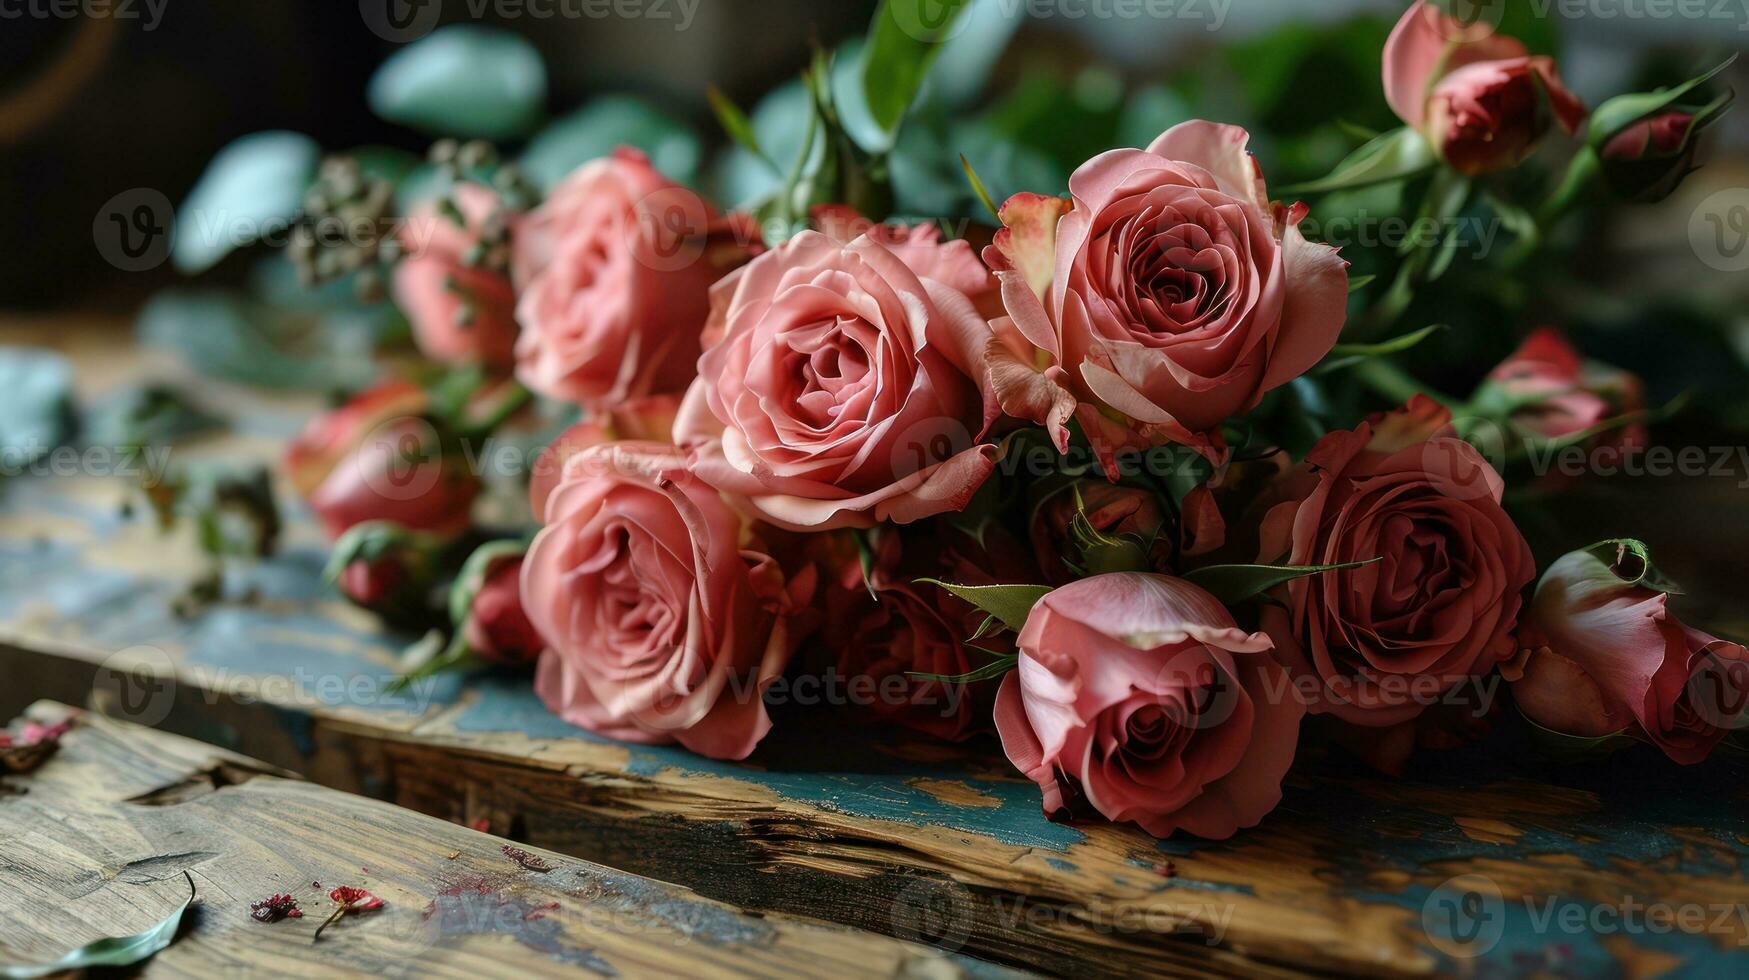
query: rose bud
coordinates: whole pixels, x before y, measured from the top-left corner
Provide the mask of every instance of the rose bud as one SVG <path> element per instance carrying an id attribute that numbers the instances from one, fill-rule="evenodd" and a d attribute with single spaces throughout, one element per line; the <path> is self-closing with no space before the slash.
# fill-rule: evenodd
<path id="1" fill-rule="evenodd" d="M 1630 372 L 1583 359 L 1558 329 L 1546 327 L 1534 331 L 1512 355 L 1492 370 L 1470 406 L 1479 415 L 1501 420 L 1522 436 L 1551 441 L 1575 437 L 1644 410 L 1643 384 Z M 1610 442 L 1619 445 L 1639 445 L 1645 443 L 1644 425 L 1636 421 L 1622 425 L 1609 433 Z"/>
<path id="2" fill-rule="evenodd" d="M 1730 99 L 1728 94 L 1720 100 L 1701 109 L 1668 111 L 1632 124 L 1608 139 L 1599 150 L 1605 182 L 1620 196 L 1651 204 L 1667 198 L 1696 167 L 1695 163 L 1699 134 L 1723 115 Z"/>
<path id="3" fill-rule="evenodd" d="M 387 521 L 369 521 L 354 526 L 338 537 L 330 553 L 325 575 L 353 603 L 395 622 L 424 627 L 431 618 L 434 604 L 434 591 L 447 541 L 435 535 L 421 533 Z"/>
<path id="4" fill-rule="evenodd" d="M 1408 722 L 1470 680 L 1486 674 L 1515 651 L 1513 633 L 1525 588 L 1535 577 L 1535 564 L 1527 542 L 1501 506 L 1504 483 L 1477 450 L 1451 433 L 1449 411 L 1419 394 L 1402 408 L 1371 418 L 1354 430 L 1327 434 L 1264 498 L 1259 561 L 1270 565 L 1363 564 L 1293 580 L 1276 591 L 1281 604 L 1264 607 L 1261 623 L 1315 713 L 1330 713 L 1351 724 L 1380 727 Z"/>
<path id="5" fill-rule="evenodd" d="M 342 405 L 312 418 L 286 449 L 283 467 L 299 495 L 307 498 L 328 478 L 340 461 L 349 455 L 378 427 L 391 420 L 423 414 L 430 407 L 430 397 L 424 389 L 409 382 L 396 379 L 382 382 L 355 395 Z"/>
<path id="6" fill-rule="evenodd" d="M 1120 571 L 1164 571 L 1173 551 L 1172 524 L 1163 501 L 1151 490 L 1093 479 L 1084 479 L 1060 488 L 1035 505 L 1028 529 L 1037 563 L 1049 583 L 1061 585 L 1083 575 Z"/>
<path id="7" fill-rule="evenodd" d="M 396 267 L 393 279 L 394 300 L 410 321 L 417 345 L 428 358 L 447 364 L 477 363 L 493 367 L 507 367 L 512 363 L 517 334 L 514 293 L 509 276 L 508 218 L 497 194 L 478 183 L 457 183 L 450 197 L 421 202 L 409 217 L 399 237 L 406 256 Z"/>
<path id="8" fill-rule="evenodd" d="M 995 718 L 1006 756 L 1042 789 L 1046 814 L 1061 816 L 1079 799 L 1111 821 L 1130 821 L 1162 839 L 1179 830 L 1219 840 L 1258 823 L 1281 800 L 1281 781 L 1293 759 L 1304 707 L 1290 693 L 1285 672 L 1267 655 L 1271 641 L 1261 633 L 1245 633 L 1213 596 L 1182 580 L 1152 574 L 1118 573 L 1079 580 L 1047 594 L 1033 609 L 1018 637 L 1019 661 L 999 690 Z"/>
<path id="9" fill-rule="evenodd" d="M 991 324 L 999 342 L 986 346 L 987 375 L 1004 412 L 1046 426 L 1060 451 L 1068 448 L 1068 419 L 1073 414 L 1112 473 L 1117 452 L 1173 442 L 1193 446 L 1213 457 L 1221 422 L 1258 405 L 1264 394 L 1306 372 L 1332 348 L 1344 323 L 1348 298 L 1347 263 L 1329 246 L 1310 243 L 1299 229 L 1307 209 L 1272 205 L 1244 129 L 1196 120 L 1171 128 L 1145 149 L 1113 149 L 1086 162 L 1070 177 L 1071 200 L 1019 194 L 1001 208 L 1003 225 L 984 257 L 1000 278 L 1007 315 Z"/>
<path id="10" fill-rule="evenodd" d="M 525 548 L 521 542 L 494 542 L 478 548 L 466 563 L 452 588 L 450 599 L 452 617 L 462 640 L 473 654 L 489 663 L 505 665 L 532 665 L 546 645 L 524 611 L 520 581 Z"/>
<path id="11" fill-rule="evenodd" d="M 309 495 L 308 502 L 332 538 L 366 521 L 388 521 L 413 530 L 452 535 L 464 531 L 471 522 L 472 507 L 479 490 L 479 479 L 469 471 L 464 454 L 447 444 L 435 426 L 425 417 L 405 416 L 386 421 L 367 434 Z"/>
<path id="12" fill-rule="evenodd" d="M 516 311 L 523 330 L 516 347 L 517 377 L 530 389 L 555 400 L 593 407 L 613 406 L 644 395 L 682 392 L 696 375 L 700 327 L 709 311 L 711 285 L 759 249 L 757 231 L 742 219 L 725 219 L 701 197 L 660 175 L 641 152 L 623 147 L 610 157 L 585 164 L 556 187 L 546 202 L 518 223 L 514 232 L 514 275 L 522 294 Z"/>
<path id="13" fill-rule="evenodd" d="M 1572 136 L 1586 117 L 1586 107 L 1560 82 L 1552 58 L 1531 55 L 1521 41 L 1495 33 L 1488 23 L 1465 25 L 1427 0 L 1417 0 L 1397 24 L 1384 48 L 1383 82 L 1388 102 L 1403 122 L 1424 134 L 1450 168 L 1470 176 L 1516 167 L 1533 152 L 1553 120 Z"/>
<path id="14" fill-rule="evenodd" d="M 773 556 L 771 530 L 749 523 L 688 469 L 686 456 L 665 444 L 621 442 L 595 447 L 570 458 L 543 511 L 545 526 L 530 546 L 522 567 L 523 608 L 546 644 L 537 669 L 536 692 L 553 712 L 572 724 L 618 739 L 656 744 L 674 742 L 711 758 L 744 759 L 771 727 L 763 693 L 783 672 L 811 625 L 808 607 L 818 576 L 812 565 L 789 577 Z"/>
<path id="15" fill-rule="evenodd" d="M 1651 569 L 1638 543 L 1606 542 L 1592 548 L 1568 553 L 1551 565 L 1539 583 L 1519 635 L 1520 657 L 1502 668 L 1521 712 L 1537 726 L 1584 739 L 1624 733 L 1652 742 L 1677 763 L 1697 764 L 1727 732 L 1749 725 L 1749 650 L 1682 624 L 1668 610 L 1669 589 Z"/>
<path id="16" fill-rule="evenodd" d="M 998 447 L 979 439 L 985 425 L 1001 412 L 978 379 L 991 331 L 961 287 L 982 271 L 976 257 L 960 243 L 941 243 L 910 236 L 896 252 L 883 232 L 842 244 L 821 232 L 805 231 L 733 273 L 714 290 L 705 351 L 675 426 L 676 442 L 695 453 L 693 472 L 773 524 L 793 530 L 821 530 L 913 521 L 963 509 L 996 468 Z"/>

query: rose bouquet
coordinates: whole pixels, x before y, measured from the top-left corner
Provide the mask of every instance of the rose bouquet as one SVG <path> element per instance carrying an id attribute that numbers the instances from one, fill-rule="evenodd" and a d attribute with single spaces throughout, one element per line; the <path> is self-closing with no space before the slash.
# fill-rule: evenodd
<path id="1" fill-rule="evenodd" d="M 1398 358 L 1441 335 L 1408 319 L 1459 260 L 1459 217 L 1483 209 L 1512 233 L 1485 273 L 1509 281 L 1541 259 L 1570 219 L 1601 198 L 1667 195 L 1694 165 L 1696 137 L 1729 103 L 1702 95 L 1712 75 L 1588 108 L 1503 24 L 1459 21 L 1426 0 L 1411 5 L 1383 46 L 1379 87 L 1402 126 L 1369 134 L 1323 177 L 1276 191 L 1245 127 L 1174 118 L 1140 148 L 1103 149 L 1072 168 L 1062 189 L 1004 167 L 1002 203 L 987 193 L 974 142 L 920 162 L 962 173 L 984 216 L 918 211 L 903 181 L 921 165 L 901 126 L 954 22 L 924 30 L 905 0 L 890 0 L 858 56 L 820 54 L 787 104 L 808 121 L 798 145 L 767 147 L 750 117 L 712 93 L 740 160 L 772 175 L 760 197 L 722 208 L 665 174 L 649 153 L 625 145 L 542 181 L 482 142 L 440 142 L 421 178 L 385 176 L 354 155 L 326 162 L 295 224 L 290 250 L 308 282 L 387 283 L 423 359 L 312 422 L 287 453 L 289 477 L 337 541 L 331 569 L 350 600 L 433 633 L 408 665 L 413 673 L 490 664 L 528 668 L 539 697 L 565 721 L 610 737 L 741 760 L 769 733 L 778 702 L 834 683 L 841 715 L 875 718 L 955 741 L 990 732 L 1054 815 L 1098 815 L 1160 835 L 1231 836 L 1274 808 L 1310 715 L 1391 766 L 1414 744 L 1455 737 L 1444 716 L 1510 681 L 1519 711 L 1543 736 L 1596 749 L 1638 739 L 1694 763 L 1736 725 L 1749 680 L 1746 649 L 1682 624 L 1643 543 L 1621 538 L 1539 564 L 1507 503 L 1514 462 L 1551 447 L 1644 444 L 1658 415 L 1634 375 L 1586 360 L 1556 328 L 1510 329 L 1523 344 L 1460 399 L 1416 379 Z M 1343 212 L 1371 193 L 1433 233 L 1369 252 L 1321 240 L 1318 207 Z M 493 445 L 525 450 L 526 512 L 507 506 Z M 365 235 L 322 235 L 340 217 Z"/>

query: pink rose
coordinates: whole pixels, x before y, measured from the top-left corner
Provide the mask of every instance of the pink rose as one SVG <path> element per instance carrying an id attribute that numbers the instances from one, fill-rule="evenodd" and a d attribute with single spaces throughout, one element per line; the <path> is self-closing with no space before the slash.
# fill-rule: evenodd
<path id="1" fill-rule="evenodd" d="M 386 521 L 406 529 L 448 535 L 466 531 L 480 484 L 460 453 L 446 452 L 436 428 L 423 417 L 407 416 L 386 422 L 370 432 L 349 455 L 345 457 L 308 497 L 308 502 L 332 538 L 366 521 Z"/>
<path id="2" fill-rule="evenodd" d="M 1344 323 L 1348 294 L 1346 264 L 1331 247 L 1309 243 L 1297 227 L 1306 209 L 1272 207 L 1244 129 L 1194 120 L 1169 129 L 1146 150 L 1110 150 L 1083 164 L 1070 179 L 1072 202 L 1026 194 L 1009 199 L 1001 212 L 1004 225 L 985 257 L 998 274 L 1008 315 L 994 325 L 1001 342 L 988 350 L 990 378 L 1005 411 L 1049 426 L 1060 449 L 1067 446 L 1066 418 L 1073 413 L 1103 455 L 1172 441 L 1207 447 L 1221 421 L 1256 406 L 1264 393 L 1304 373 L 1330 351 Z"/>
<path id="3" fill-rule="evenodd" d="M 712 284 L 748 254 L 753 233 L 747 225 L 731 225 L 699 196 L 662 176 L 639 151 L 623 148 L 610 157 L 587 164 L 565 179 L 543 205 L 527 216 L 515 229 L 514 273 L 522 294 L 516 313 L 524 329 L 516 347 L 517 375 L 529 388 L 553 399 L 593 406 L 611 406 L 641 395 L 680 392 L 692 381 Z"/>
<path id="4" fill-rule="evenodd" d="M 676 427 L 677 442 L 696 451 L 695 472 L 781 527 L 813 530 L 911 521 L 963 508 L 996 466 L 997 449 L 973 436 L 999 411 L 981 397 L 972 362 L 989 338 L 988 325 L 962 290 L 930 275 L 964 267 L 943 254 L 954 247 L 911 238 L 899 253 L 868 234 L 844 245 L 820 232 L 806 231 L 757 259 L 716 286 L 699 379 L 686 395 Z"/>
<path id="5" fill-rule="evenodd" d="M 1496 34 L 1487 22 L 1465 25 L 1426 0 L 1417 0 L 1398 23 L 1384 47 L 1383 82 L 1388 102 L 1403 122 L 1423 133 L 1450 167 L 1464 174 L 1475 175 L 1514 167 L 1529 156 L 1548 129 L 1551 115 L 1569 135 L 1575 133 L 1587 114 L 1585 106 L 1559 81 L 1552 58 L 1530 55 L 1520 40 Z"/>
<path id="6" fill-rule="evenodd" d="M 1371 562 L 1363 566 L 1296 579 L 1279 590 L 1285 605 L 1265 607 L 1262 624 L 1314 711 L 1332 713 L 1343 721 L 1370 726 L 1394 725 L 1411 719 L 1473 677 L 1481 676 L 1514 652 L 1513 637 L 1522 591 L 1535 576 L 1534 560 L 1523 537 L 1501 506 L 1503 482 L 1476 449 L 1449 432 L 1450 412 L 1419 395 L 1404 407 L 1361 424 L 1356 430 L 1327 434 L 1267 498 L 1279 500 L 1262 518 L 1260 562 L 1299 565 Z"/>
<path id="7" fill-rule="evenodd" d="M 1475 403 L 1483 411 L 1497 405 L 1500 413 L 1517 429 L 1539 438 L 1553 440 L 1579 435 L 1620 417 L 1644 409 L 1643 385 L 1632 373 L 1583 360 L 1559 330 L 1546 326 L 1533 332 L 1514 353 L 1491 372 Z M 1611 432 L 1612 442 L 1637 446 L 1645 441 L 1644 426 L 1635 422 Z"/>
<path id="8" fill-rule="evenodd" d="M 1637 122 L 1616 133 L 1601 147 L 1602 171 L 1606 181 L 1618 194 L 1644 202 L 1656 202 L 1668 197 L 1696 167 L 1697 134 L 1717 119 L 1723 110 L 1716 104 L 1696 112 L 1669 111 Z"/>
<path id="9" fill-rule="evenodd" d="M 522 563 L 522 594 L 527 615 L 548 646 L 538 666 L 536 690 L 550 709 L 571 723 L 614 738 L 647 743 L 676 742 L 712 758 L 745 758 L 770 728 L 762 692 L 783 673 L 804 631 L 796 615 L 811 597 L 814 575 L 809 570 L 788 581 L 752 529 L 708 486 L 687 472 L 685 459 L 671 447 L 648 443 L 612 443 L 570 457 L 560 484 L 547 499 L 543 527 Z"/>
<path id="10" fill-rule="evenodd" d="M 1046 813 L 1061 814 L 1079 797 L 1109 820 L 1133 822 L 1162 839 L 1179 830 L 1217 840 L 1256 824 L 1280 802 L 1280 784 L 1294 756 L 1303 706 L 1288 694 L 1286 674 L 1267 655 L 1270 639 L 1237 628 L 1229 612 L 1209 594 L 1182 580 L 1152 574 L 1118 573 L 1079 580 L 1049 593 L 1033 610 L 1018 638 L 1019 666 L 1003 680 L 994 715 L 1007 757 L 1042 788 Z"/>
<path id="11" fill-rule="evenodd" d="M 505 269 L 506 255 L 492 263 L 493 243 L 505 240 L 507 221 L 497 194 L 475 183 L 459 183 L 451 198 L 466 226 L 457 223 L 455 216 L 442 214 L 435 200 L 422 202 L 409 217 L 399 238 L 408 256 L 394 269 L 393 284 L 396 302 L 408 318 L 421 351 L 431 359 L 447 363 L 477 362 L 494 367 L 509 367 L 517 337 L 514 291 Z M 485 259 L 470 256 L 477 248 L 485 253 Z"/>
<path id="12" fill-rule="evenodd" d="M 417 385 L 396 379 L 382 382 L 353 396 L 345 404 L 313 417 L 287 447 L 283 459 L 284 470 L 297 492 L 307 498 L 375 429 L 392 420 L 422 414 L 430 408 L 429 394 Z"/>
<path id="13" fill-rule="evenodd" d="M 1503 669 L 1521 712 L 1542 727 L 1578 737 L 1598 737 L 1624 731 L 1656 744 L 1673 760 L 1687 765 L 1702 761 L 1726 732 L 1749 724 L 1744 702 L 1749 699 L 1749 652 L 1740 644 L 1722 640 L 1681 624 L 1667 609 L 1668 595 L 1643 579 L 1643 562 L 1618 545 L 1571 552 L 1554 562 L 1540 581 L 1520 634 L 1521 656 Z"/>
<path id="14" fill-rule="evenodd" d="M 1617 133 L 1605 143 L 1600 155 L 1607 160 L 1638 160 L 1651 155 L 1662 155 L 1674 153 L 1684 145 L 1695 117 L 1688 112 L 1672 111 L 1639 121 Z"/>

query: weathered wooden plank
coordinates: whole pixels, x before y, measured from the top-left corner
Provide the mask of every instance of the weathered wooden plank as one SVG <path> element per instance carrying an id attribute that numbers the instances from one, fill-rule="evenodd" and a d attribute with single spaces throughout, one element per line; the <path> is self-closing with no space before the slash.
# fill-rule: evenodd
<path id="1" fill-rule="evenodd" d="M 626 976 L 959 976 L 1007 971 L 872 934 L 778 916 L 755 917 L 673 886 L 540 850 L 516 860 L 504 852 L 507 841 L 399 808 L 302 782 L 252 759 L 166 734 L 90 715 L 76 723 L 57 754 L 33 774 L 9 779 L 0 810 L 0 964 L 49 962 L 70 947 L 151 928 L 182 904 L 192 880 L 198 899 L 177 939 L 149 963 L 149 975 L 216 976 L 249 972 L 470 976 L 515 974 Z M 382 910 L 341 919 L 314 941 L 316 928 L 333 907 L 326 891 L 343 884 L 366 888 L 387 902 Z M 292 895 L 305 916 L 264 925 L 250 918 L 250 903 L 278 892 Z M 44 702 L 32 711 L 40 719 L 70 710 Z"/>
<path id="2" fill-rule="evenodd" d="M 1651 758 L 1628 758 L 1605 770 L 1539 771 L 1510 734 L 1395 781 L 1361 774 L 1334 760 L 1302 759 L 1280 811 L 1230 842 L 1156 841 L 1130 828 L 1046 822 L 1033 787 L 1017 778 L 989 741 L 958 748 L 845 725 L 843 716 L 785 716 L 748 765 L 710 763 L 679 750 L 620 745 L 565 726 L 542 709 L 522 678 L 443 679 L 394 697 L 384 693 L 399 642 L 314 587 L 323 542 L 295 519 L 284 554 L 260 568 L 234 570 L 233 585 L 259 593 L 254 603 L 221 605 L 185 622 L 169 614 L 169 601 L 197 569 L 186 544 L 116 516 L 117 487 L 97 480 L 54 480 L 0 488 L 0 664 L 15 696 L 40 690 L 75 699 L 91 686 L 103 710 L 219 742 L 322 781 L 456 820 L 488 819 L 495 831 L 648 876 L 678 881 L 737 906 L 810 915 L 1053 972 L 1266 974 L 1305 971 L 1397 976 L 1460 971 L 1514 976 L 1556 971 L 1705 976 L 1740 969 L 1749 900 L 1749 827 L 1739 766 L 1729 761 L 1680 773 Z M 1568 927 L 1552 915 L 1659 902 L 1720 913 L 1697 928 Z M 246 401 L 235 403 L 245 434 L 198 449 L 236 455 L 274 450 L 273 412 L 257 419 Z M 1475 893 L 1478 913 L 1455 923 L 1485 927 L 1479 944 L 1450 943 L 1447 917 Z M 158 683 L 132 680 L 135 664 L 154 668 Z"/>

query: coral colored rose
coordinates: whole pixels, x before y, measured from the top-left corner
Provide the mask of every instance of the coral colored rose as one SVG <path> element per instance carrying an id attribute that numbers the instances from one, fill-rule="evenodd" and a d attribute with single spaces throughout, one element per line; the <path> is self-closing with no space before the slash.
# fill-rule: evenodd
<path id="1" fill-rule="evenodd" d="M 406 381 L 388 380 L 359 393 L 342 405 L 312 418 L 288 446 L 283 457 L 284 470 L 297 492 L 306 498 L 377 428 L 392 420 L 422 414 L 430 407 L 430 400 L 426 390 Z"/>
<path id="2" fill-rule="evenodd" d="M 564 478 L 546 501 L 545 524 L 522 562 L 522 592 L 526 613 L 547 644 L 537 671 L 536 690 L 546 704 L 566 721 L 605 735 L 643 743 L 676 742 L 712 758 L 744 758 L 771 727 L 762 692 L 781 676 L 805 630 L 798 615 L 812 594 L 814 576 L 811 567 L 788 581 L 753 529 L 724 503 L 717 492 L 687 472 L 685 458 L 669 446 L 646 443 L 614 443 L 582 452 L 567 461 Z"/>
<path id="3" fill-rule="evenodd" d="M 699 332 L 709 310 L 709 287 L 748 255 L 754 241 L 750 226 L 726 222 L 703 198 L 665 178 L 636 150 L 622 149 L 609 158 L 588 163 L 564 180 L 543 205 L 527 216 L 515 229 L 514 273 L 522 295 L 516 311 L 523 330 L 516 347 L 517 377 L 531 389 L 553 399 L 591 406 L 612 406 L 642 395 L 681 392 L 695 377 Z"/>
<path id="4" fill-rule="evenodd" d="M 516 299 L 505 264 L 506 219 L 498 195 L 476 183 L 459 183 L 451 199 L 466 226 L 441 213 L 435 200 L 422 202 L 409 217 L 399 237 L 407 256 L 395 269 L 392 283 L 396 302 L 409 319 L 419 349 L 430 359 L 446 363 L 481 363 L 495 367 L 510 366 L 518 332 L 515 316 Z M 497 242 L 497 268 L 493 267 L 494 238 Z M 487 253 L 483 259 L 475 251 Z"/>
<path id="5" fill-rule="evenodd" d="M 354 526 L 370 521 L 386 521 L 409 530 L 446 534 L 456 534 L 468 528 L 473 504 L 479 492 L 479 481 L 460 452 L 447 451 L 435 427 L 424 416 L 404 415 L 387 418 L 359 436 L 348 452 L 320 481 L 306 498 L 331 537 L 337 537 Z M 370 413 L 361 413 L 356 419 L 361 422 Z"/>
<path id="6" fill-rule="evenodd" d="M 1078 797 L 1112 821 L 1132 821 L 1162 839 L 1178 830 L 1217 840 L 1256 824 L 1279 803 L 1281 782 L 1294 757 L 1303 705 L 1288 694 L 1286 674 L 1268 655 L 1269 638 L 1237 628 L 1229 612 L 1209 594 L 1183 580 L 1153 574 L 1117 573 L 1084 579 L 1053 591 L 1035 606 L 1018 638 L 1019 666 L 1003 680 L 996 705 L 995 721 L 1008 759 L 1042 788 L 1046 813 L 1061 814 Z"/>
<path id="7" fill-rule="evenodd" d="M 557 485 L 570 458 L 586 449 L 614 441 L 670 442 L 680 399 L 672 395 L 656 395 L 614 406 L 569 427 L 537 455 L 530 473 L 530 501 L 533 515 L 544 513 L 546 499 Z"/>
<path id="8" fill-rule="evenodd" d="M 1558 330 L 1546 327 L 1534 331 L 1513 354 L 1491 372 L 1475 403 L 1484 412 L 1495 405 L 1513 427 L 1535 437 L 1550 440 L 1572 437 L 1644 408 L 1643 386 L 1632 373 L 1583 359 Z M 1610 442 L 1637 446 L 1645 441 L 1644 425 L 1632 422 L 1610 433 Z"/>
<path id="9" fill-rule="evenodd" d="M 1410 720 L 1471 678 L 1485 674 L 1514 651 L 1513 631 L 1522 602 L 1521 592 L 1535 577 L 1534 561 L 1524 538 L 1500 505 L 1503 482 L 1476 449 L 1449 433 L 1450 412 L 1419 395 L 1406 406 L 1363 423 L 1355 430 L 1327 434 L 1278 487 L 1261 526 L 1260 562 L 1309 566 L 1371 561 L 1364 566 L 1295 579 L 1278 590 L 1283 606 L 1266 606 L 1261 622 L 1312 708 L 1358 725 L 1387 726 Z"/>
<path id="10" fill-rule="evenodd" d="M 963 508 L 996 466 L 997 447 L 976 442 L 976 434 L 998 410 L 982 398 L 973 361 L 989 338 L 988 325 L 961 290 L 928 274 L 944 267 L 936 247 L 914 240 L 899 253 L 867 234 L 846 245 L 809 230 L 755 260 L 717 285 L 707 334 L 711 343 L 699 362 L 699 379 L 687 393 L 676 427 L 677 442 L 696 451 L 695 472 L 781 527 L 814 530 L 910 521 Z"/>
<path id="11" fill-rule="evenodd" d="M 1067 446 L 1067 419 L 1072 412 L 1103 455 L 1172 441 L 1206 447 L 1221 421 L 1256 406 L 1263 394 L 1306 372 L 1330 350 L 1343 326 L 1348 296 L 1347 265 L 1331 247 L 1308 243 L 1297 227 L 1306 209 L 1272 207 L 1242 128 L 1191 120 L 1164 133 L 1147 150 L 1115 149 L 1085 162 L 1070 179 L 1072 202 L 1023 193 L 1002 208 L 1003 227 L 984 256 L 999 276 L 1008 316 L 993 324 L 1001 343 L 988 348 L 989 374 L 1004 411 L 1048 426 L 1060 449 Z"/>
<path id="12" fill-rule="evenodd" d="M 538 657 L 545 645 L 541 635 L 533 626 L 523 608 L 520 586 L 522 559 L 513 557 L 493 564 L 480 588 L 474 595 L 464 627 L 465 639 L 470 649 L 488 661 L 510 665 L 532 664 Z"/>
<path id="13" fill-rule="evenodd" d="M 1673 760 L 1685 764 L 1701 762 L 1727 731 L 1749 725 L 1749 650 L 1684 625 L 1667 610 L 1668 594 L 1640 578 L 1635 558 L 1601 547 L 1568 553 L 1553 564 L 1541 579 L 1520 633 L 1521 656 L 1503 669 L 1521 712 L 1542 727 L 1579 737 L 1596 737 L 1625 731 L 1654 743 Z"/>
<path id="14" fill-rule="evenodd" d="M 1031 562 L 1018 541 L 999 528 L 989 527 L 977 538 L 962 530 L 937 522 L 904 529 L 886 528 L 874 534 L 876 558 L 866 576 L 854 549 L 842 555 L 825 599 L 827 616 L 821 639 L 850 695 L 866 702 L 874 715 L 941 738 L 959 740 L 987 730 L 997 685 L 994 680 L 948 683 L 908 676 L 914 672 L 957 678 L 991 662 L 991 656 L 972 647 L 1003 650 L 1007 641 L 996 635 L 970 640 L 988 616 L 939 586 L 917 581 L 924 577 L 971 586 L 1038 581 Z"/>
<path id="15" fill-rule="evenodd" d="M 1388 102 L 1403 122 L 1423 133 L 1450 167 L 1464 174 L 1475 175 L 1514 167 L 1530 155 L 1549 128 L 1551 117 L 1571 136 L 1587 116 L 1586 107 L 1559 81 L 1552 58 L 1531 55 L 1519 40 L 1495 33 L 1488 23 L 1464 25 L 1426 0 L 1418 0 L 1398 22 L 1383 51 L 1383 82 Z"/>

